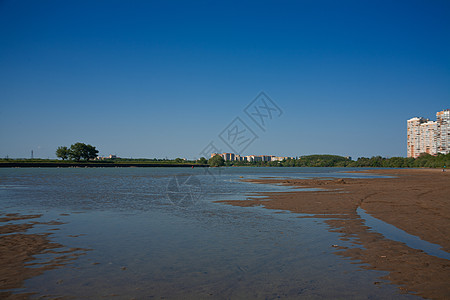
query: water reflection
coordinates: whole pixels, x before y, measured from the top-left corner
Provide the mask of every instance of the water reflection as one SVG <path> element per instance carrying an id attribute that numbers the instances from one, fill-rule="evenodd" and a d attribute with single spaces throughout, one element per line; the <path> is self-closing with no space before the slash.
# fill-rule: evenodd
<path id="1" fill-rule="evenodd" d="M 430 255 L 450 260 L 450 253 L 442 250 L 440 245 L 431 243 L 423 240 L 416 236 L 410 234 L 394 226 L 376 218 L 372 216 L 365 212 L 365 210 L 360 207 L 357 210 L 358 215 L 363 219 L 366 225 L 370 227 L 375 231 L 382 234 L 388 239 L 404 243 L 409 247 L 416 249 L 421 250 Z"/>
<path id="2" fill-rule="evenodd" d="M 217 204 L 217 200 L 243 200 L 252 193 L 264 191 L 286 191 L 286 186 L 252 184 L 238 180 L 266 176 L 306 178 L 314 176 L 333 177 L 342 176 L 339 169 L 277 168 L 230 168 L 223 170 L 210 170 L 213 174 L 206 174 L 203 169 L 118 168 L 114 169 L 22 169 L 0 170 L 0 185 L 21 185 L 27 189 L 0 189 L 1 209 L 17 212 L 21 211 L 45 213 L 42 219 L 59 220 L 65 222 L 52 236 L 57 241 L 67 246 L 94 249 L 86 255 L 73 262 L 72 267 L 49 271 L 26 282 L 26 289 L 39 295 L 68 296 L 83 298 L 115 297 L 119 299 L 160 297 L 171 298 L 275 298 L 279 297 L 290 298 L 415 298 L 408 295 L 400 295 L 393 285 L 373 285 L 384 272 L 365 271 L 332 253 L 336 250 L 329 246 L 337 243 L 350 246 L 350 242 L 340 241 L 338 233 L 329 232 L 326 225 L 317 219 L 299 219 L 295 214 L 272 211 L 259 208 L 243 208 Z M 193 205 L 176 205 L 167 198 L 167 190 L 174 175 L 180 178 L 196 177 L 201 188 L 202 198 Z M 178 196 L 192 192 L 191 187 L 182 187 Z"/>

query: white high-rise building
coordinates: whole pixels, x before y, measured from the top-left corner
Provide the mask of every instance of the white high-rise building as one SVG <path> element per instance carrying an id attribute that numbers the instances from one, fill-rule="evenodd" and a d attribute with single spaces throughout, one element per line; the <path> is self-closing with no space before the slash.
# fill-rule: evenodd
<path id="1" fill-rule="evenodd" d="M 413 157 L 415 158 L 419 156 L 422 152 L 420 139 L 421 135 L 421 129 L 420 125 L 428 121 L 428 119 L 427 119 L 415 117 L 408 120 L 407 121 L 407 157 Z"/>
<path id="2" fill-rule="evenodd" d="M 445 154 L 450 153 L 450 110 L 447 109 L 436 113 L 437 121 L 431 121 L 428 119 L 415 117 L 407 121 L 407 156 L 410 157 L 417 158 L 422 153 L 427 153 L 431 155 L 436 155 L 439 153 Z"/>
<path id="3" fill-rule="evenodd" d="M 435 121 L 428 121 L 421 124 L 420 125 L 420 129 L 419 148 L 421 151 L 421 153 L 426 153 L 432 155 L 436 155 L 437 153 L 437 122 Z"/>
<path id="4" fill-rule="evenodd" d="M 448 109 L 438 112 L 437 112 L 436 116 L 437 122 L 436 120 L 437 126 L 437 152 L 439 153 L 446 154 L 450 153 L 450 109 Z"/>

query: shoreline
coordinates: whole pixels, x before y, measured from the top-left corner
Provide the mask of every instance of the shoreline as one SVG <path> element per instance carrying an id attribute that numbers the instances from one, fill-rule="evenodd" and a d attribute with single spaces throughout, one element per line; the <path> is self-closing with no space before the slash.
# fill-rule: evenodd
<path id="1" fill-rule="evenodd" d="M 370 215 L 421 239 L 441 246 L 441 250 L 450 253 L 450 172 L 443 172 L 439 169 L 372 169 L 359 171 L 348 171 L 352 173 L 367 173 L 377 175 L 393 176 L 393 178 L 337 178 L 286 179 L 267 178 L 254 180 L 241 180 L 259 184 L 278 184 L 293 187 L 293 191 L 260 193 L 248 200 L 217 201 L 226 204 L 245 207 L 262 206 L 268 209 L 285 210 L 297 213 L 310 214 L 309 218 L 321 218 L 329 226 L 329 230 L 339 233 L 341 241 L 351 241 L 352 247 L 333 246 L 336 255 L 358 261 L 362 268 L 389 272 L 381 278 L 397 285 L 402 292 L 418 295 L 426 298 L 445 299 L 450 297 L 450 260 L 426 254 L 421 250 L 411 248 L 403 243 L 387 239 L 381 234 L 370 229 L 355 211 L 359 206 Z M 319 188 L 319 191 L 302 191 L 301 188 Z"/>
<path id="2" fill-rule="evenodd" d="M 209 165 L 191 164 L 169 164 L 154 163 L 156 164 L 148 163 L 108 163 L 86 162 L 27 162 L 9 162 L 5 163 L 0 163 L 0 168 L 94 168 L 127 167 L 184 167 L 188 168 L 203 167 L 209 167 Z"/>
<path id="3" fill-rule="evenodd" d="M 0 168 L 94 168 L 117 167 L 184 167 L 188 168 L 197 167 L 207 168 L 212 167 L 208 164 L 184 163 L 179 164 L 175 163 L 153 163 L 139 162 L 135 163 L 131 162 L 125 162 L 121 163 L 112 162 L 82 161 L 78 162 L 72 161 L 58 161 L 26 162 L 23 161 L 19 162 L 10 162 L 0 161 Z M 282 166 L 284 168 L 329 168 L 352 169 L 379 170 L 392 170 L 396 169 L 403 170 L 427 170 L 431 169 L 436 170 L 442 170 L 442 167 L 427 168 L 417 167 L 419 168 L 405 167 L 394 168 L 384 167 L 350 166 L 326 166 L 322 167 L 316 166 L 312 167 L 308 166 L 302 166 L 298 167 L 292 166 Z M 276 168 L 281 166 L 260 165 L 232 165 L 230 166 L 220 166 L 220 168 Z M 353 172 L 352 170 L 347 172 Z"/>

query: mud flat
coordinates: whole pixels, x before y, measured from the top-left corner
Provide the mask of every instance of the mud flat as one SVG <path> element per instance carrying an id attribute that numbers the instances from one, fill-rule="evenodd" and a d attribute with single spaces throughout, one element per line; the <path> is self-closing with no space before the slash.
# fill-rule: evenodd
<path id="1" fill-rule="evenodd" d="M 219 201 L 228 204 L 238 206 L 263 206 L 269 209 L 284 210 L 309 215 L 304 217 L 322 218 L 329 226 L 329 230 L 340 233 L 342 241 L 351 241 L 352 247 L 343 247 L 339 245 L 332 245 L 336 250 L 336 254 L 353 260 L 363 268 L 389 272 L 375 284 L 383 284 L 387 281 L 396 284 L 403 292 L 434 299 L 450 299 L 450 260 L 431 255 L 419 249 L 414 249 L 399 241 L 390 240 L 366 225 L 356 210 L 360 207 L 372 216 L 396 227 L 427 242 L 440 245 L 442 251 L 450 253 L 450 173 L 437 169 L 382 169 L 362 172 L 391 176 L 393 178 L 343 178 L 279 179 L 271 178 L 245 181 L 262 184 L 279 184 L 296 188 L 291 192 L 271 193 L 262 193 L 246 200 L 232 201 Z M 302 191 L 301 188 L 318 188 L 318 191 Z"/>
<path id="2" fill-rule="evenodd" d="M 51 233 L 46 232 L 37 234 L 31 234 L 26 232 L 38 224 L 47 226 L 51 229 L 57 229 L 54 227 L 63 223 L 57 222 L 43 222 L 35 221 L 41 217 L 41 215 L 0 214 L 0 299 L 27 299 L 34 293 L 30 292 L 22 292 L 15 290 L 22 288 L 25 280 L 32 277 L 37 276 L 48 270 L 63 266 L 75 259 L 80 255 L 83 255 L 87 249 L 74 248 L 68 249 L 62 245 L 51 241 L 50 237 Z M 39 254 L 51 254 L 52 257 L 46 262 L 37 262 L 34 257 Z"/>

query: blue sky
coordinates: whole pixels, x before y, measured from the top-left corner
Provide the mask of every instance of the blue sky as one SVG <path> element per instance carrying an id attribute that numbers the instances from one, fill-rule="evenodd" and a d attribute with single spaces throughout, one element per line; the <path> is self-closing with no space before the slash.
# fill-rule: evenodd
<path id="1" fill-rule="evenodd" d="M 358 156 L 406 156 L 406 120 L 417 115 L 434 119 L 437 111 L 450 107 L 450 1 L 314 1 L 86 1 L 0 1 L 0 157 L 29 157 L 32 149 L 36 157 L 53 158 L 57 146 L 83 142 L 95 145 L 104 156 L 112 153 L 122 157 L 197 158 L 202 149 L 211 141 L 221 144 L 218 135 L 236 117 L 240 117 L 259 137 L 241 154 L 269 154 L 297 156 L 316 153 Z M 263 90 L 283 111 L 281 117 L 270 120 L 265 133 L 244 114 L 244 109 Z M 229 151 L 226 145 L 220 144 L 221 150 Z"/>

